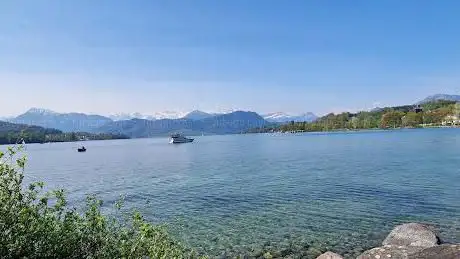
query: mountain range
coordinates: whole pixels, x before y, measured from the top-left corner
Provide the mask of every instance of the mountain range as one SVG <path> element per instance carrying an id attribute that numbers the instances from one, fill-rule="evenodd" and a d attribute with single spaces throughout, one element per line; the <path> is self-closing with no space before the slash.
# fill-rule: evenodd
<path id="1" fill-rule="evenodd" d="M 10 122 L 0 121 L 0 134 L 3 133 L 16 133 L 25 132 L 29 133 L 33 132 L 33 133 L 54 134 L 58 134 L 62 132 L 60 131 L 55 129 L 45 128 L 38 126 L 29 125 L 12 123 Z"/>
<path id="2" fill-rule="evenodd" d="M 185 134 L 227 134 L 243 132 L 251 128 L 263 126 L 269 123 L 262 117 L 255 112 L 237 111 L 226 114 L 218 114 L 208 113 L 196 110 L 191 112 L 182 114 L 170 112 L 148 116 L 137 113 L 120 115 L 107 117 L 99 115 L 91 115 L 80 113 L 58 113 L 50 110 L 37 108 L 31 108 L 26 112 L 16 117 L 7 119 L 7 122 L 24 125 L 33 125 L 48 128 L 58 129 L 64 132 L 76 132 L 107 133 L 122 134 L 131 137 L 149 137 L 159 135 L 165 135 L 179 130 Z"/>
<path id="3" fill-rule="evenodd" d="M 436 101 L 442 100 L 451 101 L 460 102 L 460 95 L 456 95 L 440 94 L 437 94 L 429 96 L 421 101 L 420 101 L 416 104 L 423 104 Z"/>
<path id="4" fill-rule="evenodd" d="M 16 117 L 2 119 L 8 122 L 25 125 L 33 125 L 48 128 L 58 129 L 64 132 L 116 133 L 117 134 L 123 134 L 132 137 L 145 137 L 168 134 L 179 130 L 185 134 L 220 134 L 237 133 L 245 131 L 249 129 L 259 127 L 270 124 L 280 124 L 290 122 L 311 122 L 319 118 L 312 113 L 294 114 L 290 114 L 283 112 L 279 112 L 260 115 L 254 112 L 246 111 L 231 111 L 227 113 L 209 113 L 197 110 L 186 113 L 184 112 L 160 112 L 148 115 L 138 113 L 124 114 L 118 114 L 109 116 L 95 115 L 91 115 L 80 113 L 58 113 L 50 110 L 37 108 L 33 108 Z M 436 94 L 428 97 L 416 104 L 420 104 L 440 100 L 460 101 L 460 95 L 454 95 Z"/>
<path id="5" fill-rule="evenodd" d="M 198 120 L 200 120 L 209 118 L 222 114 L 212 113 L 207 113 L 202 111 L 196 110 L 193 111 L 189 113 L 182 117 L 185 119 Z"/>
<path id="6" fill-rule="evenodd" d="M 37 108 L 31 108 L 26 112 L 14 118 L 9 119 L 8 121 L 13 123 L 39 126 L 41 127 L 58 129 L 64 132 L 93 132 L 102 126 L 112 121 L 110 118 L 99 115 L 89 115 L 81 113 L 58 113 L 50 110 Z"/>
<path id="7" fill-rule="evenodd" d="M 147 115 L 136 112 L 134 113 L 124 113 L 114 114 L 107 117 L 114 121 L 118 121 L 134 119 L 134 118 L 150 120 L 154 120 L 156 119 L 155 117 L 151 115 Z"/>
<path id="8" fill-rule="evenodd" d="M 53 128 L 58 129 L 64 132 L 90 132 L 99 133 L 103 132 L 112 133 L 122 133 L 124 128 L 135 133 L 127 134 L 132 137 L 143 136 L 149 136 L 157 134 L 165 134 L 170 132 L 179 130 L 190 131 L 198 134 L 205 133 L 212 134 L 235 133 L 244 131 L 254 126 L 270 123 L 282 123 L 292 121 L 311 121 L 317 118 L 313 113 L 307 113 L 299 115 L 290 115 L 282 112 L 269 114 L 261 116 L 254 112 L 232 111 L 228 113 L 209 113 L 197 110 L 186 113 L 176 112 L 160 112 L 149 115 L 139 113 L 123 114 L 118 114 L 109 116 L 95 115 L 91 115 L 80 113 L 59 113 L 51 110 L 39 108 L 32 108 L 17 117 L 7 118 L 3 120 L 13 123 L 40 126 L 46 128 Z"/>
<path id="9" fill-rule="evenodd" d="M 120 121 L 115 121 L 107 124 L 98 129 L 99 132 L 118 134 L 123 134 L 132 137 L 147 137 L 167 135 L 173 132 L 181 132 L 187 135 L 210 134 L 231 134 L 244 132 L 252 128 L 262 127 L 268 124 L 261 116 L 254 112 L 238 111 L 227 114 L 218 115 L 201 119 L 191 119 L 187 118 L 175 119 L 146 120 L 144 119 L 135 119 Z"/>
<path id="10" fill-rule="evenodd" d="M 152 114 L 144 114 L 136 112 L 132 113 L 121 113 L 107 116 L 111 119 L 114 121 L 126 120 L 135 119 L 157 120 L 164 119 L 177 119 L 184 118 L 188 113 L 184 112 L 166 111 L 162 112 L 156 112 Z"/>
<path id="11" fill-rule="evenodd" d="M 270 113 L 263 116 L 265 120 L 270 121 L 268 122 L 283 123 L 292 121 L 297 122 L 304 122 L 302 121 L 310 122 L 315 121 L 318 117 L 314 114 L 310 112 L 297 115 L 293 114 L 288 114 L 284 112 L 278 112 L 274 113 Z"/>
<path id="12" fill-rule="evenodd" d="M 198 110 L 195 110 L 187 113 L 169 111 L 163 112 L 159 112 L 149 115 L 138 113 L 126 113 L 111 115 L 107 117 L 115 121 L 127 120 L 136 119 L 154 120 L 169 119 L 184 119 L 199 120 L 212 117 L 231 113 L 236 110 L 232 110 L 227 112 L 215 113 L 209 113 Z M 297 122 L 301 121 L 305 121 L 310 122 L 316 120 L 318 117 L 314 114 L 310 112 L 299 114 L 291 114 L 283 112 L 277 112 L 260 115 L 269 122 L 283 123 L 293 121 Z"/>

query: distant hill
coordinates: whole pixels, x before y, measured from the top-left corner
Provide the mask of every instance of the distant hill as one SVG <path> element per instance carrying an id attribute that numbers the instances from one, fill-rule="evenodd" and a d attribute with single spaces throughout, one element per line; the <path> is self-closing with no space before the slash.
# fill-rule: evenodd
<path id="1" fill-rule="evenodd" d="M 46 128 L 38 126 L 29 125 L 0 121 L 0 145 L 5 144 L 16 144 L 20 143 L 24 140 L 27 143 L 63 142 L 86 140 L 96 140 L 119 139 L 125 139 L 129 137 L 119 134 L 110 134 L 104 133 L 100 134 L 96 134 L 84 132 L 77 132 L 65 133 L 59 130 L 50 128 Z"/>
<path id="2" fill-rule="evenodd" d="M 15 118 L 10 119 L 9 121 L 15 123 L 40 126 L 47 128 L 53 128 L 61 130 L 65 132 L 92 132 L 102 126 L 112 121 L 110 118 L 98 115 L 89 115 L 81 113 L 58 113 L 50 110 L 35 108 L 33 108 Z"/>
<path id="3" fill-rule="evenodd" d="M 443 100 L 447 101 L 451 101 L 460 102 L 460 95 L 456 95 L 440 94 L 437 94 L 429 96 L 428 97 L 417 103 L 418 104 L 424 104 L 437 101 Z"/>
<path id="4" fill-rule="evenodd" d="M 413 128 L 434 127 L 445 126 L 458 127 L 460 123 L 457 118 L 458 109 L 457 102 L 452 100 L 444 100 L 445 96 L 439 96 L 440 99 L 436 98 L 429 102 L 418 105 L 413 104 L 379 108 L 374 109 L 370 111 L 348 112 L 344 112 L 336 114 L 330 113 L 310 123 L 299 122 L 269 125 L 262 128 L 256 128 L 248 130 L 249 133 L 274 132 L 308 132 L 337 131 L 371 129 L 384 129 Z"/>
<path id="5" fill-rule="evenodd" d="M 117 121 L 109 123 L 99 128 L 97 132 L 102 132 L 116 134 L 123 134 L 133 138 L 138 138 L 158 136 L 167 135 L 175 131 L 178 131 L 190 133 L 194 125 L 194 120 L 178 119 L 166 119 L 156 120 L 134 119 L 130 119 L 132 120 Z"/>
<path id="6" fill-rule="evenodd" d="M 10 122 L 0 121 L 0 133 L 6 133 L 4 132 L 14 133 L 18 133 L 22 132 L 29 133 L 34 133 L 53 134 L 57 134 L 62 133 L 60 130 L 48 128 L 44 128 L 39 126 L 33 126 L 29 125 L 12 123 Z"/>
<path id="7" fill-rule="evenodd" d="M 0 121 L 0 144 L 10 144 L 21 143 L 23 139 L 28 143 L 36 143 L 41 142 L 45 139 L 46 135 L 51 135 L 62 134 L 62 132 L 58 130 L 54 129 L 45 128 L 37 126 L 33 126 L 21 124 L 17 124 L 8 122 Z"/>
<path id="8" fill-rule="evenodd" d="M 117 134 L 122 134 L 132 137 L 148 137 L 152 136 L 165 135 L 178 131 L 191 135 L 198 134 L 230 134 L 244 132 L 252 128 L 257 128 L 268 123 L 284 123 L 292 121 L 299 122 L 305 121 L 310 122 L 318 119 L 313 113 L 307 113 L 295 115 L 280 112 L 276 113 L 268 114 L 263 117 L 254 112 L 246 111 L 235 111 L 224 114 L 219 114 L 209 113 L 197 110 L 187 113 L 175 112 L 169 111 L 147 115 L 139 113 L 118 114 L 107 117 L 99 115 L 89 115 L 81 113 L 60 113 L 45 109 L 33 108 L 14 118 L 7 119 L 10 122 L 20 124 L 33 125 L 48 128 L 54 128 L 66 132 L 112 133 Z"/>
<path id="9" fill-rule="evenodd" d="M 212 114 L 197 110 L 193 110 L 195 111 L 190 112 L 183 117 L 184 119 L 199 120 L 200 120 L 216 116 L 215 114 Z"/>
<path id="10" fill-rule="evenodd" d="M 279 112 L 275 113 L 272 113 L 264 115 L 264 119 L 270 122 L 281 123 L 292 122 L 290 121 L 299 122 L 310 122 L 315 121 L 318 117 L 314 114 L 310 112 L 305 113 L 297 115 L 288 114 L 283 112 Z"/>
<path id="11" fill-rule="evenodd" d="M 188 135 L 194 135 L 203 133 L 208 134 L 230 134 L 243 132 L 251 128 L 260 127 L 267 123 L 261 116 L 253 112 L 237 111 L 228 114 L 220 115 L 199 120 L 187 119 L 171 119 L 153 120 L 136 119 L 121 121 L 117 121 L 109 123 L 99 128 L 97 132 L 103 132 L 117 134 L 121 134 L 136 138 L 141 137 L 147 137 L 167 135 L 174 132 L 181 132 Z"/>
<path id="12" fill-rule="evenodd" d="M 244 111 L 236 111 L 231 113 L 220 115 L 202 120 L 204 130 L 202 131 L 206 132 L 218 134 L 231 134 L 244 132 L 251 128 L 262 127 L 268 123 L 265 119 L 258 114 L 254 112 Z"/>

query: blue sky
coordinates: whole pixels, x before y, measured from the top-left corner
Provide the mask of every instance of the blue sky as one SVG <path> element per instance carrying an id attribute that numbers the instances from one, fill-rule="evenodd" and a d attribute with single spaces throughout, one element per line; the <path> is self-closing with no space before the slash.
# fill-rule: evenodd
<path id="1" fill-rule="evenodd" d="M 279 111 L 324 113 L 371 108 L 375 105 L 388 105 L 412 103 L 428 95 L 437 93 L 460 94 L 460 1 L 409 0 L 363 1 L 246 0 L 216 1 L 212 0 L 176 1 L 137 0 L 133 1 L 97 0 L 61 1 L 33 0 L 27 1 L 5 0 L 0 2 L 0 84 L 2 108 L 0 115 L 18 114 L 33 106 L 47 108 L 63 112 L 74 111 L 105 114 L 136 111 L 146 113 L 168 110 L 186 111 L 196 109 L 211 111 L 230 109 L 253 110 L 262 113 Z"/>

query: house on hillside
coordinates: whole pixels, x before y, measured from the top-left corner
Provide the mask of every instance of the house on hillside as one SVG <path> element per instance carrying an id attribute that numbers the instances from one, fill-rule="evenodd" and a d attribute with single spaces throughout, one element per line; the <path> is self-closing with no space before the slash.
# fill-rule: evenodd
<path id="1" fill-rule="evenodd" d="M 423 112 L 423 108 L 419 105 L 416 105 L 413 109 L 413 110 L 415 113 L 419 113 Z"/>
<path id="2" fill-rule="evenodd" d="M 445 126 L 454 126 L 459 125 L 460 127 L 460 120 L 459 116 L 455 115 L 447 115 L 442 122 L 442 125 Z"/>

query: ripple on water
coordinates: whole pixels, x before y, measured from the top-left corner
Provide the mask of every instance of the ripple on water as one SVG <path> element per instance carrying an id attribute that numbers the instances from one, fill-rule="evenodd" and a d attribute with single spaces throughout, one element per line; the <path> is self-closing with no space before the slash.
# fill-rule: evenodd
<path id="1" fill-rule="evenodd" d="M 326 250 L 333 250 L 352 258 L 365 249 L 379 244 L 394 225 L 404 222 L 417 221 L 434 223 L 440 230 L 443 239 L 460 242 L 460 195 L 459 191 L 460 173 L 460 140 L 460 129 L 441 129 L 385 132 L 371 132 L 347 134 L 310 134 L 287 136 L 250 135 L 198 137 L 192 145 L 170 146 L 162 139 L 96 142 L 87 142 L 88 153 L 76 156 L 72 144 L 32 145 L 28 148 L 30 161 L 27 179 L 44 180 L 54 187 L 64 187 L 70 191 L 69 197 L 72 204 L 81 204 L 86 193 L 96 193 L 110 205 L 124 195 L 126 209 L 137 208 L 153 222 L 169 223 L 174 235 L 201 252 L 216 256 L 224 254 L 231 256 L 240 254 L 259 255 L 269 250 L 273 255 L 283 256 L 291 254 L 300 257 L 311 258 Z"/>

